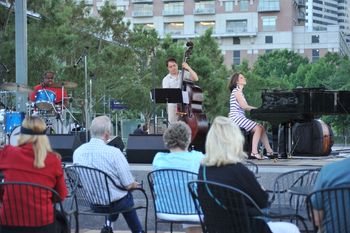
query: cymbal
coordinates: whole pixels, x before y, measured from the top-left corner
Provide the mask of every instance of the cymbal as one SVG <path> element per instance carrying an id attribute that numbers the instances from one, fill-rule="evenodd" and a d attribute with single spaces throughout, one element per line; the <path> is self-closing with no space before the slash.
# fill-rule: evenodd
<path id="1" fill-rule="evenodd" d="M 12 91 L 25 92 L 31 92 L 33 91 L 31 87 L 28 86 L 23 84 L 11 83 L 4 83 L 0 85 L 0 88 L 8 91 Z"/>
<path id="2" fill-rule="evenodd" d="M 63 85 L 66 88 L 75 88 L 79 85 L 77 83 L 68 81 L 61 81 L 63 82 L 54 83 L 50 86 L 52 87 L 61 88 Z"/>

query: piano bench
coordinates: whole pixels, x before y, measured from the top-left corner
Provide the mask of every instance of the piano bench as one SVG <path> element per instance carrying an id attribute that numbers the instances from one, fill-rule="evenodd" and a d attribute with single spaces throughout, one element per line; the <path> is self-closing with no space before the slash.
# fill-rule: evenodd
<path id="1" fill-rule="evenodd" d="M 247 131 L 243 128 L 240 128 L 243 136 L 244 136 L 245 140 L 243 149 L 244 149 L 245 152 L 249 155 L 251 154 L 252 148 L 252 141 L 253 135 L 252 133 Z"/>

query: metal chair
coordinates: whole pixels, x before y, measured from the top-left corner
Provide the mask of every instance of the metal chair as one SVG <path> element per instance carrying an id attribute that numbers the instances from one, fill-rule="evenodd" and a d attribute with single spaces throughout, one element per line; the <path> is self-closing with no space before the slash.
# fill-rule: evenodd
<path id="1" fill-rule="evenodd" d="M 309 217 L 312 221 L 314 226 L 314 232 L 350 232 L 350 187 L 348 184 L 347 186 L 341 187 L 323 189 L 315 191 L 308 195 L 306 200 L 308 209 Z"/>
<path id="2" fill-rule="evenodd" d="M 199 220 L 194 205 L 192 201 L 187 187 L 187 183 L 192 180 L 196 180 L 198 175 L 195 173 L 187 171 L 175 169 L 161 169 L 148 173 L 147 177 L 153 200 L 155 215 L 155 233 L 158 229 L 158 223 L 165 223 L 170 224 L 170 232 L 173 232 L 173 224 L 199 224 Z"/>
<path id="3" fill-rule="evenodd" d="M 61 200 L 58 193 L 54 190 L 45 186 L 37 184 L 25 182 L 2 182 L 0 185 L 1 194 L 0 201 L 1 199 L 0 212 L 0 232 L 4 233 L 17 232 L 15 233 L 21 232 L 25 233 L 32 232 L 41 233 L 52 232 L 68 232 L 68 224 L 64 214 Z M 58 224 L 57 220 L 60 220 L 62 224 Z"/>
<path id="4" fill-rule="evenodd" d="M 267 219 L 274 218 L 280 219 L 282 218 L 303 220 L 300 216 L 296 215 L 272 216 L 264 213 L 248 195 L 242 191 L 233 187 L 209 181 L 197 181 L 188 182 L 188 187 L 196 207 L 201 223 L 203 233 L 271 233 L 271 231 L 266 221 Z M 305 229 L 307 229 L 305 223 L 304 225 Z"/>
<path id="5" fill-rule="evenodd" d="M 258 165 L 253 162 L 247 160 L 247 161 L 244 162 L 246 163 L 243 163 L 248 169 L 256 175 L 257 175 L 259 171 L 258 166 Z"/>
<path id="6" fill-rule="evenodd" d="M 295 170 L 281 174 L 274 180 L 273 190 L 267 190 L 273 194 L 270 199 L 271 207 L 271 212 L 279 214 L 287 214 L 292 213 L 303 214 L 304 217 L 307 218 L 306 211 L 306 205 L 305 201 L 307 196 L 300 195 L 296 195 L 292 192 L 289 192 L 291 188 L 299 186 L 309 186 L 314 185 L 318 174 L 321 168 L 317 168 L 315 169 L 303 169 Z M 304 213 L 300 213 L 301 210 Z"/>
<path id="7" fill-rule="evenodd" d="M 137 192 L 141 193 L 142 199 L 142 203 L 137 203 L 131 208 L 120 211 L 115 211 L 110 208 L 110 203 L 115 201 L 111 199 L 111 189 L 117 189 L 121 190 L 126 191 L 126 189 L 117 185 L 114 181 L 108 174 L 101 170 L 89 167 L 75 165 L 64 168 L 68 177 L 74 181 L 78 180 L 78 184 L 76 192 L 76 196 L 79 207 L 78 214 L 83 215 L 96 215 L 105 217 L 105 225 L 107 225 L 108 216 L 111 215 L 121 214 L 135 210 L 144 209 L 145 213 L 144 224 L 144 231 L 147 232 L 148 201 L 147 196 L 143 188 L 137 188 L 130 191 L 133 192 Z M 79 176 L 70 176 L 72 170 L 76 172 Z M 134 199 L 135 203 L 137 201 Z"/>
<path id="8" fill-rule="evenodd" d="M 75 227 L 75 233 L 79 233 L 79 222 L 78 209 L 78 205 L 76 193 L 77 191 L 79 178 L 77 172 L 74 170 L 66 170 L 64 167 L 64 173 L 66 186 L 68 190 L 68 194 L 62 204 L 63 204 L 63 209 L 69 221 L 69 227 L 71 230 L 72 220 L 72 216 L 74 217 Z"/>

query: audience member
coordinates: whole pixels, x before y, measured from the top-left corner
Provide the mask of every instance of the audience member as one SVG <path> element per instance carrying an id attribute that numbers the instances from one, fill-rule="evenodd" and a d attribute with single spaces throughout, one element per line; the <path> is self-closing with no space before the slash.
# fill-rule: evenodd
<path id="1" fill-rule="evenodd" d="M 129 165 L 125 157 L 119 149 L 112 146 L 106 145 L 106 143 L 110 137 L 112 126 L 110 119 L 106 116 L 99 116 L 92 121 L 90 129 L 91 137 L 90 141 L 82 145 L 74 151 L 73 158 L 73 165 L 81 165 L 102 170 L 108 174 L 115 182 L 119 186 L 125 187 L 127 190 L 131 190 L 140 186 L 140 184 L 135 181 L 130 171 Z M 110 203 L 110 207 L 116 211 L 127 209 L 134 205 L 134 201 L 131 192 L 113 188 L 111 194 L 114 201 Z M 123 215 L 130 229 L 133 233 L 142 232 L 142 227 L 136 212 L 137 211 L 134 210 L 123 213 Z M 113 232 L 112 228 L 107 225 L 102 228 L 101 232 Z M 117 221 L 118 215 L 112 215 L 107 218 L 109 222 Z"/>
<path id="2" fill-rule="evenodd" d="M 153 170 L 164 169 L 175 169 L 184 170 L 197 173 L 200 165 L 200 163 L 204 156 L 201 152 L 195 151 L 187 151 L 191 141 L 191 130 L 188 125 L 181 121 L 173 123 L 164 133 L 163 138 L 165 145 L 170 151 L 170 153 L 162 152 L 158 152 L 155 157 L 152 164 L 153 166 Z M 201 232 L 200 225 L 188 225 L 184 224 L 183 226 L 187 233 L 192 232 Z M 198 215 L 194 216 L 190 215 L 186 216 L 189 220 L 198 219 L 199 223 Z M 179 186 L 187 185 L 187 182 L 176 180 Z M 162 193 L 157 193 L 157 190 L 155 190 L 158 199 L 162 199 Z M 184 216 L 181 216 L 181 219 L 184 219 Z M 188 200 L 191 202 L 193 200 Z"/>
<path id="3" fill-rule="evenodd" d="M 349 171 L 350 163 L 350 158 L 347 158 L 340 161 L 329 164 L 324 166 L 321 170 L 317 177 L 315 184 L 314 191 L 322 189 L 339 187 L 344 186 L 350 184 L 350 175 Z M 321 223 L 325 221 L 325 219 L 331 219 L 331 216 L 327 216 L 331 213 L 327 212 L 323 213 L 323 209 L 327 209 L 323 204 L 320 196 L 314 195 L 312 200 L 311 200 L 314 207 L 315 224 L 320 227 L 323 225 Z M 342 227 L 350 226 L 349 224 L 342 224 L 342 221 L 347 220 L 348 216 L 340 216 L 332 218 L 340 220 L 338 226 L 344 226 Z M 325 232 L 350 232 L 350 228 L 346 229 L 326 229 Z M 346 200 L 348 204 L 350 204 L 350 200 Z M 328 208 L 336 205 L 334 204 Z M 345 208 L 350 207 L 347 205 Z M 336 201 L 333 198 L 332 201 Z"/>
<path id="4" fill-rule="evenodd" d="M 231 186 L 241 190 L 251 197 L 261 209 L 268 208 L 268 194 L 265 192 L 256 179 L 254 174 L 245 167 L 242 163 L 247 157 L 246 153 L 243 150 L 244 138 L 239 127 L 228 118 L 220 116 L 215 118 L 207 135 L 206 144 L 206 156 L 203 160 L 199 170 L 198 177 L 199 180 L 207 180 L 216 182 Z M 298 228 L 294 224 L 285 222 L 267 222 L 272 232 L 296 233 L 299 232 Z"/>
<path id="5" fill-rule="evenodd" d="M 39 184 L 56 190 L 62 200 L 66 197 L 68 192 L 65 184 L 64 175 L 62 167 L 60 155 L 52 151 L 47 135 L 45 135 L 46 129 L 46 124 L 41 118 L 33 116 L 27 116 L 22 123 L 18 140 L 18 146 L 6 145 L 3 150 L 0 151 L 0 169 L 4 176 L 4 180 L 8 182 L 27 182 Z M 49 222 L 54 223 L 54 214 L 52 206 L 38 206 L 33 203 L 33 209 L 28 211 L 31 213 L 30 219 L 32 230 L 36 232 L 35 223 L 40 222 L 35 220 L 37 215 L 35 213 L 48 211 Z M 16 192 L 12 193 L 8 191 L 3 194 L 2 199 L 16 201 L 18 197 Z M 3 209 L 0 213 L 7 212 L 20 212 L 23 210 L 11 210 L 10 206 L 9 209 Z M 48 227 L 49 232 L 55 232 L 55 225 L 51 223 Z M 28 228 L 25 232 L 32 232 Z M 7 208 L 6 205 L 2 205 L 2 208 Z M 43 197 L 51 200 L 51 197 Z"/>

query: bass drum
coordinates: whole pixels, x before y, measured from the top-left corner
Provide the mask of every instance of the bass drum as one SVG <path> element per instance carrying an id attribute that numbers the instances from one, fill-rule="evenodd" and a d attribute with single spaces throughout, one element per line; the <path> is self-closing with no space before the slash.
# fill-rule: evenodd
<path id="1" fill-rule="evenodd" d="M 10 145 L 15 146 L 19 145 L 18 144 L 17 140 L 18 140 L 19 135 L 21 127 L 20 126 L 16 126 L 13 130 L 10 135 L 9 141 Z"/>

